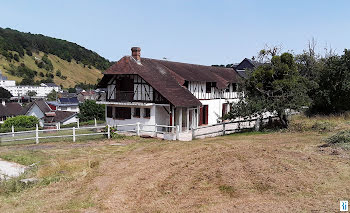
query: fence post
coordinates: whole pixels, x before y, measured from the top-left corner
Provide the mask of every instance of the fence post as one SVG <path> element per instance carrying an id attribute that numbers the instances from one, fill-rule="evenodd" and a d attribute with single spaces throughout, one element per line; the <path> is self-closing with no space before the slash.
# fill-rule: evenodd
<path id="1" fill-rule="evenodd" d="M 60 130 L 60 122 L 58 122 L 58 130 Z"/>
<path id="2" fill-rule="evenodd" d="M 97 121 L 95 117 L 94 119 L 95 127 L 97 127 Z"/>
<path id="3" fill-rule="evenodd" d="M 36 124 L 36 144 L 40 143 L 39 142 L 39 137 L 38 124 Z"/>
<path id="4" fill-rule="evenodd" d="M 157 126 L 157 124 L 155 124 L 155 126 L 154 137 L 158 136 L 157 135 L 157 129 L 158 131 Z"/>
<path id="5" fill-rule="evenodd" d="M 73 128 L 73 142 L 75 142 L 76 141 L 75 128 L 74 126 Z"/>
<path id="6" fill-rule="evenodd" d="M 137 136 L 140 136 L 140 124 L 138 121 L 136 124 L 136 130 Z"/>
<path id="7" fill-rule="evenodd" d="M 109 140 L 110 138 L 110 125 L 107 125 L 107 136 Z"/>
<path id="8" fill-rule="evenodd" d="M 12 137 L 14 137 L 15 136 L 14 131 L 14 126 L 12 124 Z"/>
<path id="9" fill-rule="evenodd" d="M 193 126 L 192 128 L 192 140 L 196 139 L 195 138 L 195 130 Z"/>
<path id="10" fill-rule="evenodd" d="M 227 123 L 223 122 L 223 135 L 227 134 L 226 133 L 225 130 L 226 132 L 225 125 Z"/>
<path id="11" fill-rule="evenodd" d="M 178 125 L 176 125 L 176 140 L 179 140 L 180 126 Z"/>
<path id="12" fill-rule="evenodd" d="M 78 117 L 77 122 L 77 127 L 79 130 L 80 126 L 80 119 Z"/>

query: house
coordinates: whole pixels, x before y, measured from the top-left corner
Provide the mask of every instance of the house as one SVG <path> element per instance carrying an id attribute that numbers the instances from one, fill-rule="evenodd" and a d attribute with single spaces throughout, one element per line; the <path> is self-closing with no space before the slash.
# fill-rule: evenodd
<path id="1" fill-rule="evenodd" d="M 233 67 L 242 78 L 246 78 L 247 77 L 247 73 L 246 71 L 255 69 L 258 66 L 262 65 L 263 63 L 246 58 L 245 59 L 244 59 L 237 65 L 236 65 Z"/>
<path id="2" fill-rule="evenodd" d="M 78 120 L 76 112 L 66 111 L 50 111 L 52 112 L 47 112 L 45 115 L 44 122 L 45 126 L 57 126 L 58 123 L 60 123 L 60 125 L 66 125 L 72 123 L 77 123 Z"/>
<path id="3" fill-rule="evenodd" d="M 30 116 L 34 116 L 38 118 L 39 120 L 39 124 L 42 128 L 44 126 L 44 122 L 45 114 L 46 113 L 51 111 L 51 109 L 47 103 L 43 100 L 41 99 L 30 103 L 25 107 L 23 109 L 21 113 L 21 114 Z"/>
<path id="4" fill-rule="evenodd" d="M 69 98 L 58 98 L 58 101 L 48 101 L 48 104 L 52 110 L 57 111 L 68 111 L 75 112 L 79 113 L 79 102 L 77 98 L 78 97 L 71 97 Z"/>
<path id="5" fill-rule="evenodd" d="M 221 117 L 229 111 L 229 105 L 238 101 L 239 94 L 237 87 L 240 77 L 234 69 L 228 68 L 198 65 L 146 58 L 141 58 L 141 49 L 137 47 L 133 47 L 131 56 L 125 56 L 104 72 L 104 75 L 98 85 L 99 88 L 107 88 L 106 99 L 97 103 L 106 105 L 106 120 L 109 125 L 128 124 L 139 122 L 146 125 L 152 125 L 156 124 L 163 125 L 180 125 L 180 131 L 187 131 L 193 127 L 221 122 Z"/>
<path id="6" fill-rule="evenodd" d="M 0 105 L 0 123 L 3 123 L 7 118 L 16 116 L 21 114 L 22 108 L 22 107 L 19 103 L 13 102 L 6 103 L 3 99 Z"/>
<path id="7" fill-rule="evenodd" d="M 83 91 L 78 94 L 77 97 L 79 101 L 80 102 L 84 102 L 86 100 L 96 100 L 98 96 L 98 94 L 93 90 L 89 90 L 87 91 Z"/>

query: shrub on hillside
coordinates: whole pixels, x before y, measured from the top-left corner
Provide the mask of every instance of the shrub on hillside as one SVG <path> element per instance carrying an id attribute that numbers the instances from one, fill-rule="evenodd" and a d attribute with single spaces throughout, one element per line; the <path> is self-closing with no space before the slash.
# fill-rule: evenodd
<path id="1" fill-rule="evenodd" d="M 34 116 L 30 116 L 20 115 L 22 116 L 17 116 L 12 118 L 6 119 L 3 125 L 3 128 L 10 128 L 13 126 L 19 128 L 17 127 L 24 128 L 32 128 L 36 126 L 36 124 L 39 124 L 39 119 Z"/>

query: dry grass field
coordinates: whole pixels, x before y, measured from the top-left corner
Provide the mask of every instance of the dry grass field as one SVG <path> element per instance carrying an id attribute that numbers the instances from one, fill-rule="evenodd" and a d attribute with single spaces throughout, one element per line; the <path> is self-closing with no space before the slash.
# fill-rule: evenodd
<path id="1" fill-rule="evenodd" d="M 335 212 L 339 211 L 339 200 L 350 200 L 350 151 L 336 147 L 322 147 L 325 138 L 342 129 L 350 129 L 349 120 L 342 118 L 323 118 L 307 119 L 298 117 L 293 121 L 291 130 L 266 133 L 243 133 L 188 142 L 168 141 L 128 137 L 123 139 L 72 143 L 68 142 L 48 143 L 36 145 L 9 146 L 0 148 L 0 158 L 9 159 L 29 165 L 38 162 L 37 168 L 27 174 L 28 177 L 38 177 L 41 181 L 34 185 L 25 187 L 14 180 L 0 186 L 0 212 Z"/>

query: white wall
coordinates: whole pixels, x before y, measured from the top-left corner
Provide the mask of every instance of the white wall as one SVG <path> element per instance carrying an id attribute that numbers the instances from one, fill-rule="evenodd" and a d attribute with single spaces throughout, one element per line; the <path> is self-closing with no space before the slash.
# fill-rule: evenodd
<path id="1" fill-rule="evenodd" d="M 112 126 L 128 124 L 134 124 L 138 122 L 142 124 L 155 125 L 156 123 L 155 111 L 156 107 L 154 104 L 153 106 L 147 107 L 133 106 L 128 108 L 131 108 L 131 119 L 120 119 L 106 118 L 106 120 L 107 124 Z M 150 108 L 150 118 L 144 118 L 144 108 Z M 134 108 L 140 108 L 140 114 L 141 112 L 140 118 L 134 116 Z M 120 127 L 117 129 L 122 130 L 132 130 L 136 129 L 136 126 L 131 126 L 129 127 Z M 142 129 L 149 131 L 154 131 L 154 127 L 148 127 L 146 126 Z M 111 107 L 127 107 L 125 106 L 111 105 L 113 106 Z"/>
<path id="2" fill-rule="evenodd" d="M 56 110 L 59 111 L 68 111 L 75 112 L 79 113 L 80 111 L 79 106 L 66 106 L 68 107 L 62 106 L 56 107 Z M 63 107 L 65 108 L 62 108 Z"/>
<path id="3" fill-rule="evenodd" d="M 206 82 L 189 82 L 188 87 L 188 89 L 196 98 L 201 99 L 215 99 L 222 98 L 233 99 L 238 98 L 240 93 L 234 91 L 238 88 L 233 89 L 233 84 L 228 85 L 228 91 L 227 91 L 224 89 L 219 89 L 212 87 L 210 93 L 206 93 Z"/>
<path id="4" fill-rule="evenodd" d="M 26 85 L 24 86 L 7 86 L 3 88 L 7 89 L 13 96 L 25 96 L 30 91 L 34 91 L 38 94 L 35 96 L 40 97 L 45 97 L 54 90 L 57 92 L 59 91 L 59 87 L 54 87 L 40 86 L 36 86 Z"/>
<path id="5" fill-rule="evenodd" d="M 61 125 L 66 125 L 72 123 L 77 123 L 77 116 L 76 115 L 71 118 L 63 122 Z"/>
<path id="6" fill-rule="evenodd" d="M 222 105 L 225 103 L 237 103 L 238 101 L 238 99 L 215 99 L 211 100 L 200 100 L 203 105 L 208 105 L 208 124 L 215 124 L 221 121 L 221 119 L 219 119 L 223 116 L 222 113 Z M 228 107 L 229 109 L 229 104 Z"/>
<path id="7" fill-rule="evenodd" d="M 44 120 L 43 120 L 45 115 L 44 114 L 36 104 L 34 104 L 32 108 L 28 111 L 26 115 L 30 116 L 34 116 L 38 118 L 39 120 L 39 124 L 42 128 L 44 125 Z"/>

